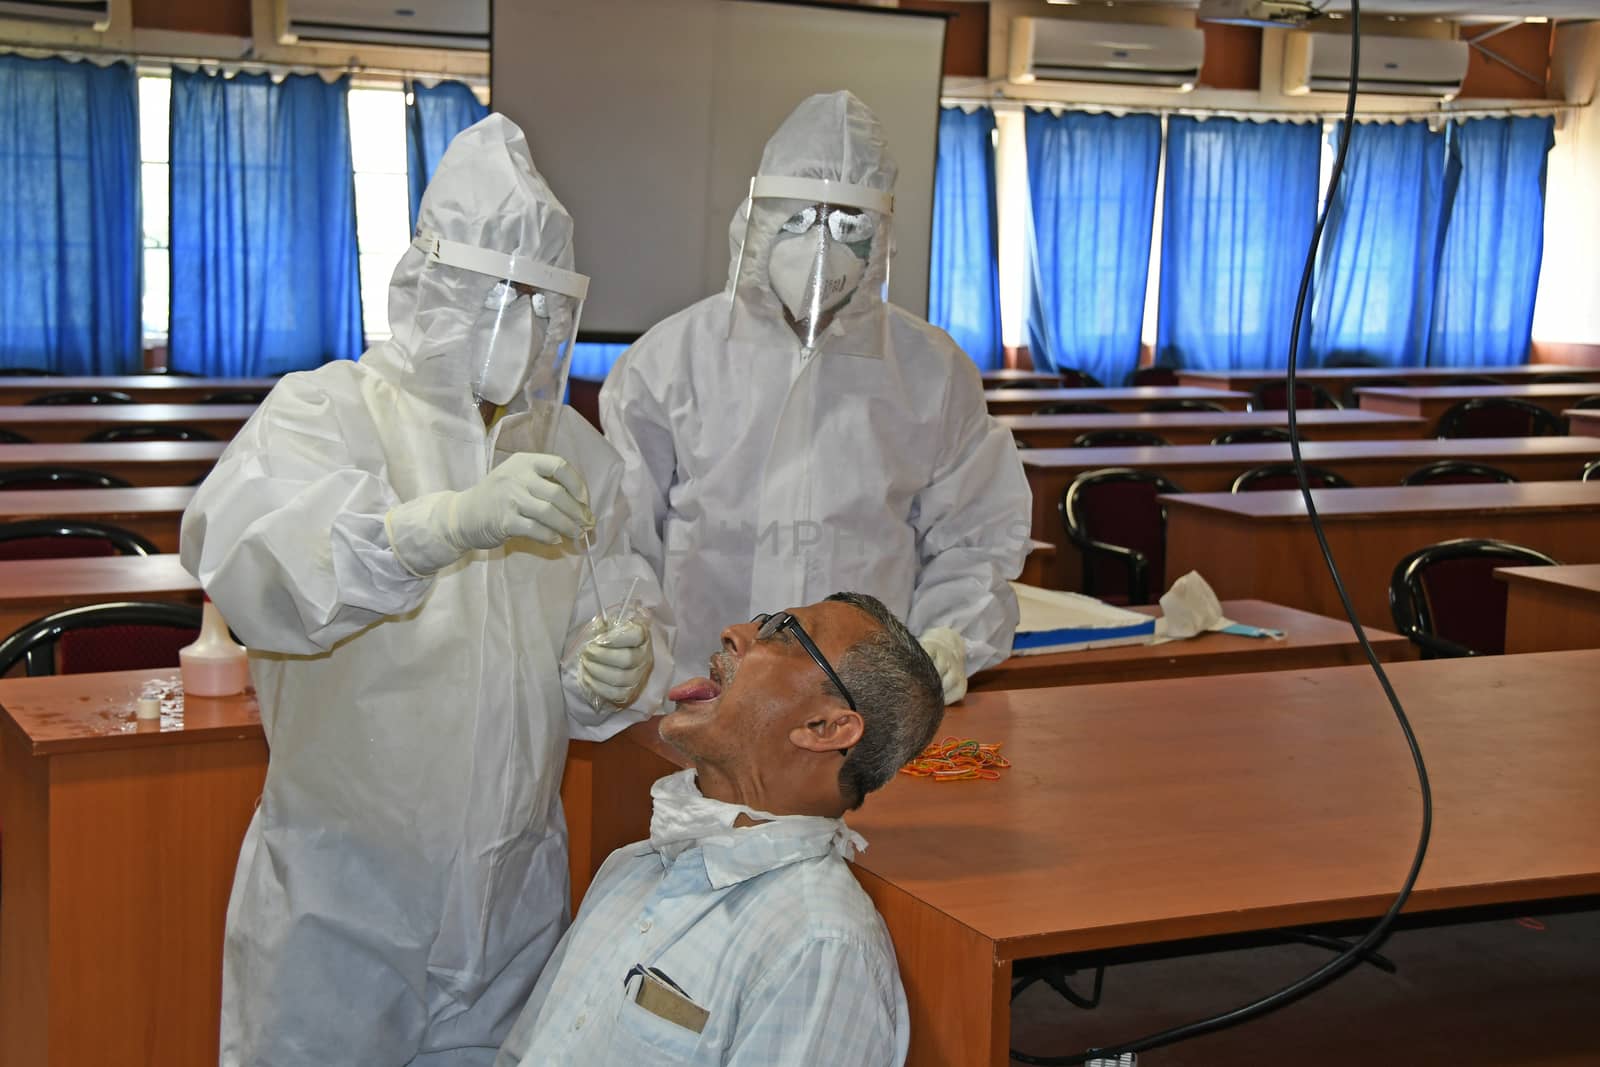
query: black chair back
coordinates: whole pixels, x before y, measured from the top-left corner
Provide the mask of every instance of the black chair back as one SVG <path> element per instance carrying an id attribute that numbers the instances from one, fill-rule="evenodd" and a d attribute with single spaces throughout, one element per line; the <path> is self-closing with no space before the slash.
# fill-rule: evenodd
<path id="1" fill-rule="evenodd" d="M 1159 584 L 1164 576 L 1166 513 L 1157 498 L 1160 494 L 1182 492 L 1177 485 L 1153 472 L 1128 468 L 1108 468 L 1080 474 L 1064 492 L 1059 507 L 1069 537 L 1083 552 L 1083 593 L 1109 600 L 1134 604 L 1150 603 L 1152 584 Z"/>
<path id="2" fill-rule="evenodd" d="M 175 425 L 136 425 L 113 427 L 93 432 L 85 438 L 85 442 L 94 443 L 128 441 L 212 441 L 217 439 L 211 434 L 197 428 Z"/>
<path id="3" fill-rule="evenodd" d="M 1036 413 L 1043 415 L 1074 414 L 1108 414 L 1113 413 L 1111 408 L 1098 404 L 1087 402 L 1060 402 L 1046 405 L 1038 409 Z"/>
<path id="4" fill-rule="evenodd" d="M 125 392 L 110 390 L 68 390 L 41 394 L 26 401 L 26 405 L 43 405 L 47 406 L 66 405 L 130 404 L 137 402 L 134 397 Z"/>
<path id="5" fill-rule="evenodd" d="M 1214 437 L 1211 443 L 1217 445 L 1288 442 L 1292 439 L 1289 430 L 1277 427 L 1244 427 L 1223 432 Z"/>
<path id="6" fill-rule="evenodd" d="M 1446 658 L 1503 653 L 1504 645 L 1507 587 L 1492 574 L 1498 567 L 1558 564 L 1553 558 L 1530 548 L 1492 539 L 1457 539 L 1425 547 L 1403 557 L 1393 571 L 1389 591 L 1391 611 L 1398 630 L 1421 649 L 1424 658 Z"/>
<path id="7" fill-rule="evenodd" d="M 1516 477 L 1495 467 L 1473 462 L 1453 460 L 1442 460 L 1424 466 L 1406 475 L 1401 484 L 1405 486 L 1444 484 L 1514 483 L 1518 481 Z"/>
<path id="8" fill-rule="evenodd" d="M 1084 432 L 1074 439 L 1072 447 L 1122 447 L 1169 446 L 1169 442 L 1158 434 L 1150 431 L 1131 429 L 1103 429 Z"/>
<path id="9" fill-rule="evenodd" d="M 1235 479 L 1230 488 L 1231 493 L 1293 489 L 1299 489 L 1299 482 L 1294 463 L 1260 465 L 1242 473 Z M 1308 482 L 1311 488 L 1351 488 L 1351 482 L 1331 470 L 1307 464 L 1305 468 Z"/>
<path id="10" fill-rule="evenodd" d="M 1129 379 L 1134 387 L 1156 386 L 1175 386 L 1179 384 L 1178 374 L 1174 368 L 1159 366 L 1152 366 L 1137 369 Z"/>
<path id="11" fill-rule="evenodd" d="M 1446 410 L 1440 418 L 1437 433 L 1438 438 L 1465 438 L 1547 436 L 1564 434 L 1564 426 L 1560 418 L 1544 408 L 1519 398 L 1491 397 L 1463 401 Z"/>
<path id="12" fill-rule="evenodd" d="M 1341 405 L 1321 384 L 1297 380 L 1295 387 L 1296 410 L 1317 408 L 1340 409 Z M 1288 406 L 1288 384 L 1285 380 L 1265 382 L 1256 389 L 1251 406 L 1251 410 L 1286 410 Z"/>
<path id="13" fill-rule="evenodd" d="M 12 560 L 124 555 L 152 555 L 160 553 L 158 547 L 147 539 L 131 531 L 104 523 L 70 520 L 44 519 L 0 524 L 0 560 Z"/>
<path id="14" fill-rule="evenodd" d="M 24 444 L 31 443 L 30 439 L 21 434 L 5 429 L 0 429 L 0 444 Z"/>
<path id="15" fill-rule="evenodd" d="M 1224 412 L 1229 410 L 1221 404 L 1211 401 L 1187 399 L 1155 401 L 1146 407 L 1144 411 L 1153 413 L 1160 412 Z"/>
<path id="16" fill-rule="evenodd" d="M 0 677 L 22 660 L 28 676 L 84 673 L 178 666 L 178 650 L 197 639 L 203 611 L 199 605 L 155 602 L 118 602 L 82 606 L 61 611 L 30 622 L 0 642 Z"/>
<path id="17" fill-rule="evenodd" d="M 131 485 L 123 479 L 96 471 L 76 468 L 56 467 L 35 467 L 0 470 L 0 491 L 55 489 L 127 488 Z"/>

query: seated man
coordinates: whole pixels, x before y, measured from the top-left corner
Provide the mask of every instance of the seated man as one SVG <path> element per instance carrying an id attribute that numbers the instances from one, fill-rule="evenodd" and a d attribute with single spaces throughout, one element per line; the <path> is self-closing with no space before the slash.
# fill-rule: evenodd
<path id="1" fill-rule="evenodd" d="M 496 1067 L 613 1064 L 635 1067 L 662 1063 L 861 1066 L 903 1063 L 909 1039 L 906 1003 L 887 929 L 844 861 L 865 844 L 841 819 L 926 745 L 939 726 L 944 706 L 940 676 L 916 637 L 874 597 L 841 592 L 816 605 L 766 616 L 724 630 L 707 678 L 694 678 L 671 691 L 677 707 L 660 721 L 660 734 L 694 764 L 655 783 L 650 839 L 616 850 L 603 865 L 498 1057 Z"/>

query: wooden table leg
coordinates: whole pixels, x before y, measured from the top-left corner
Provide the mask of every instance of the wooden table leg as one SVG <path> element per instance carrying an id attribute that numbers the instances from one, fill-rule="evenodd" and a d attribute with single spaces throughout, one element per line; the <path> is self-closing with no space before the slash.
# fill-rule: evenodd
<path id="1" fill-rule="evenodd" d="M 858 866 L 852 869 L 884 918 L 893 939 L 910 1015 L 910 1050 L 907 1067 L 1005 1067 L 1009 1060 L 1011 962 L 997 960 L 995 943 Z"/>

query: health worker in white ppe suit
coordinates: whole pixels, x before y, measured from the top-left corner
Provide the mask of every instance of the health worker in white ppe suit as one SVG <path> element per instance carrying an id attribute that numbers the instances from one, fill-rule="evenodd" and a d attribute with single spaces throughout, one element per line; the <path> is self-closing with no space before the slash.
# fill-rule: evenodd
<path id="1" fill-rule="evenodd" d="M 1027 545 L 1032 498 L 1011 435 L 988 415 L 976 366 L 944 332 L 885 301 L 895 166 L 873 113 L 848 91 L 809 97 L 784 121 L 765 147 L 758 174 L 730 226 L 731 266 L 727 288 L 659 323 L 621 356 L 600 393 L 603 428 L 624 459 L 634 545 L 657 566 L 679 630 L 673 658 L 680 676 L 701 672 L 727 621 L 821 600 L 837 589 L 858 590 L 880 598 L 919 635 L 941 673 L 947 703 L 961 698 L 969 674 L 1007 657 L 1019 610 L 1008 582 L 1020 572 Z"/>
<path id="2" fill-rule="evenodd" d="M 560 405 L 569 349 L 588 279 L 572 271 L 572 221 L 533 166 L 522 131 L 495 113 L 455 137 L 422 200 L 417 236 L 394 270 L 388 301 L 393 337 L 360 358 L 284 377 L 231 444 L 183 516 L 181 556 L 246 644 L 271 755 L 263 795 L 242 847 L 227 915 L 220 1062 L 245 1065 L 488 1065 L 566 926 L 569 899 L 565 826 L 557 795 L 569 736 L 600 740 L 654 710 L 665 690 L 670 632 L 657 621 L 590 627 L 598 602 L 659 603 L 658 583 L 645 561 L 627 551 L 620 461 L 598 433 Z M 592 528 L 599 591 L 586 580 L 581 535 Z"/>

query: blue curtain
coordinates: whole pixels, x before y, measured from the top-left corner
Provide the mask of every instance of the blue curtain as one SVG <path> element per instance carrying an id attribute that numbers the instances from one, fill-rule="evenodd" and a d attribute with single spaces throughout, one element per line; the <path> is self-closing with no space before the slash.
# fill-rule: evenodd
<path id="1" fill-rule="evenodd" d="M 940 115 L 929 276 L 929 321 L 945 330 L 983 370 L 998 368 L 1003 362 L 999 296 L 997 198 L 993 137 L 996 124 L 992 110 L 983 107 L 969 114 L 958 108 L 943 108 Z"/>
<path id="2" fill-rule="evenodd" d="M 363 344 L 347 101 L 348 77 L 330 85 L 315 76 L 290 76 L 275 84 L 265 75 L 222 75 L 174 70 L 171 109 L 171 289 L 170 364 L 176 371 L 213 376 L 265 376 L 315 367 L 330 359 L 359 357 Z"/>
<path id="3" fill-rule="evenodd" d="M 1058 115 L 1031 111 L 1025 116 L 1027 160 L 1033 228 L 1030 246 L 1029 342 L 1036 367 L 1081 369 L 1107 385 L 1120 385 L 1137 367 L 1148 274 L 1156 181 L 1161 149 L 1160 119 L 1151 115 L 1115 116 L 1069 112 Z"/>
<path id="4" fill-rule="evenodd" d="M 1425 362 L 1432 317 L 1435 284 L 1455 171 L 1447 167 L 1444 133 L 1431 131 L 1423 121 L 1398 124 L 1358 124 L 1354 130 L 1336 201 L 1330 206 L 1315 282 L 1310 366 L 1338 357 L 1359 359 L 1383 366 L 1418 366 Z M 1335 146 L 1344 123 L 1337 123 L 1332 136 Z"/>
<path id="5" fill-rule="evenodd" d="M 0 55 L 0 216 L 0 367 L 29 367 L 77 375 L 136 373 L 141 364 L 139 162 L 135 73 L 126 62 L 99 67 L 90 63 Z"/>
<path id="6" fill-rule="evenodd" d="M 1321 124 L 1260 123 L 1220 118 L 1202 120 L 1176 115 L 1168 123 L 1157 363 L 1206 370 L 1286 368 L 1296 292 L 1318 207 Z M 1310 315 L 1303 322 L 1302 352 L 1308 340 Z"/>
<path id="7" fill-rule="evenodd" d="M 622 344 L 580 342 L 574 345 L 570 369 L 570 377 L 595 381 L 604 381 L 615 361 L 630 345 Z"/>
<path id="8" fill-rule="evenodd" d="M 423 192 L 449 143 L 457 133 L 485 117 L 489 109 L 481 104 L 467 85 L 456 81 L 445 81 L 431 87 L 415 84 L 410 87 L 406 112 L 407 152 L 411 226 L 414 233 Z"/>
<path id="9" fill-rule="evenodd" d="M 1449 130 L 1451 154 L 1460 171 L 1440 265 L 1428 361 L 1432 365 L 1464 367 L 1523 363 L 1527 360 L 1542 251 L 1547 154 L 1553 143 L 1552 117 L 1475 118 Z"/>

